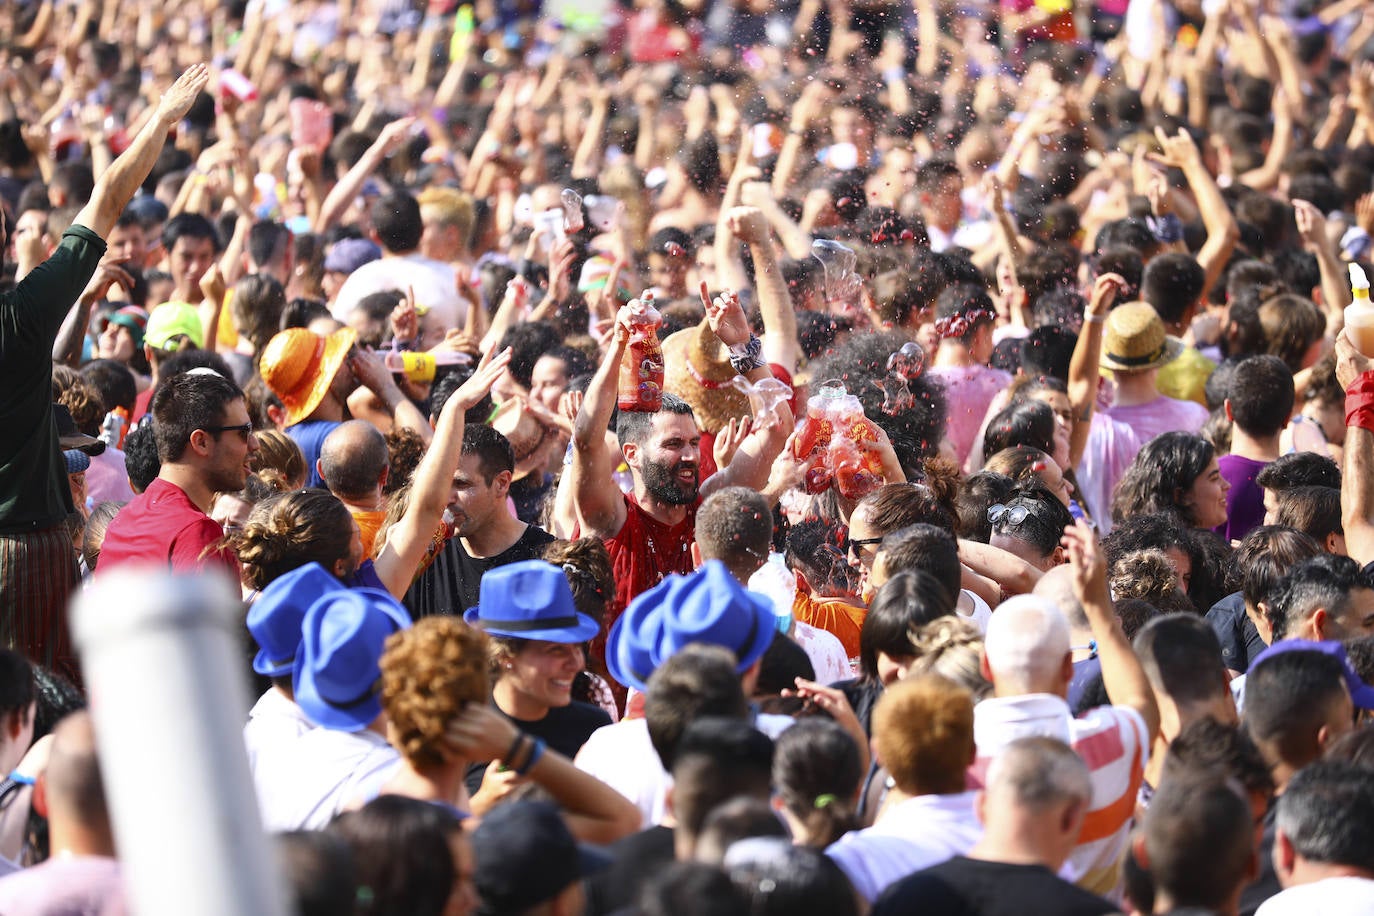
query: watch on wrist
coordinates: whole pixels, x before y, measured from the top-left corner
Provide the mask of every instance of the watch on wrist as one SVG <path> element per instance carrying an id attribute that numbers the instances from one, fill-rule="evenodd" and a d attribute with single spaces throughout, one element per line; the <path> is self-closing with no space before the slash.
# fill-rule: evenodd
<path id="1" fill-rule="evenodd" d="M 757 337 L 752 335 L 746 344 L 729 347 L 731 354 L 729 358 L 732 366 L 736 372 L 742 375 L 759 368 L 763 368 L 767 363 L 762 356 L 762 341 Z"/>

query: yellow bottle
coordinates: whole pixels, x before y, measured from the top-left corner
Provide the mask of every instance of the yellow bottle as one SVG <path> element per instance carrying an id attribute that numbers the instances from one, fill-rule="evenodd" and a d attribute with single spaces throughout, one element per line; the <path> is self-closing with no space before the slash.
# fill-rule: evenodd
<path id="1" fill-rule="evenodd" d="M 1359 352 L 1368 357 L 1374 358 L 1374 306 L 1371 302 L 1369 281 L 1361 267 L 1350 262 L 1349 269 L 1353 299 L 1352 303 L 1344 311 L 1344 319 L 1348 337 Z"/>

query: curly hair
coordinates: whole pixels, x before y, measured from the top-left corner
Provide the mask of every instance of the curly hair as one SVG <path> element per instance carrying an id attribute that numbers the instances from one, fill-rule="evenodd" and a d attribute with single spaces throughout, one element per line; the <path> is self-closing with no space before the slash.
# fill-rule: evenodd
<path id="1" fill-rule="evenodd" d="M 307 479 L 307 469 L 303 452 L 293 439 L 285 433 L 274 429 L 255 431 L 259 449 L 248 457 L 250 468 L 265 482 L 281 493 L 303 487 Z"/>
<path id="2" fill-rule="evenodd" d="M 382 492 L 389 496 L 410 482 L 417 467 L 425 453 L 427 446 L 418 433 L 408 428 L 397 427 L 385 436 L 390 470 Z"/>
<path id="3" fill-rule="evenodd" d="M 938 453 L 946 422 L 946 402 L 942 387 L 925 374 L 908 383 L 915 404 L 909 408 L 890 415 L 881 409 L 886 397 L 880 383 L 885 379 L 887 360 L 911 339 L 899 331 L 886 331 L 849 336 L 844 342 L 811 365 L 811 378 L 816 381 L 837 378 L 844 382 L 848 391 L 860 399 L 866 416 L 887 432 L 909 480 L 920 479 L 923 471 L 920 459 Z"/>
<path id="4" fill-rule="evenodd" d="M 1119 600 L 1136 599 L 1145 600 L 1158 610 L 1166 613 L 1181 612 L 1196 614 L 1196 610 L 1182 590 L 1181 583 L 1172 563 L 1164 551 L 1156 548 L 1147 548 L 1123 553 L 1109 567 L 1109 583 L 1113 594 Z"/>
<path id="5" fill-rule="evenodd" d="M 611 559 L 601 538 L 582 538 L 575 540 L 557 540 L 545 545 L 542 559 L 562 569 L 570 585 L 576 610 L 600 622 L 615 591 L 615 579 Z"/>
<path id="6" fill-rule="evenodd" d="M 467 625 L 454 616 L 429 616 L 418 621 L 410 629 L 398 631 L 388 638 L 380 662 L 382 704 L 394 733 L 391 740 L 404 757 L 418 767 L 439 767 L 445 762 L 442 747 L 447 727 L 469 703 L 487 703 L 490 692 L 487 664 L 487 635 Z"/>
<path id="7" fill-rule="evenodd" d="M 68 409 L 78 430 L 87 436 L 98 436 L 106 413 L 106 409 L 98 390 L 77 375 L 62 391 L 56 400 Z"/>
<path id="8" fill-rule="evenodd" d="M 1212 444 L 1198 436 L 1184 432 L 1167 432 L 1153 438 L 1142 447 L 1119 482 L 1112 502 L 1111 513 L 1114 525 L 1132 516 L 1165 512 L 1176 515 L 1189 525 L 1194 525 L 1196 520 L 1191 509 L 1179 503 L 1181 493 L 1186 493 L 1206 471 L 1217 453 Z"/>
<path id="9" fill-rule="evenodd" d="M 349 556 L 354 525 L 351 515 L 345 505 L 328 491 L 316 489 L 302 489 L 269 498 L 254 508 L 242 530 L 225 539 L 238 557 L 241 565 L 243 581 L 252 588 L 261 589 L 282 575 L 310 562 L 318 562 L 328 570 L 333 570 L 337 561 Z"/>

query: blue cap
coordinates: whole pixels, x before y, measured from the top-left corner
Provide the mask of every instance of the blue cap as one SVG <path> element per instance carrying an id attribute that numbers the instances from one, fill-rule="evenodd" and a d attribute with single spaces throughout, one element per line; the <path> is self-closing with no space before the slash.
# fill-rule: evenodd
<path id="1" fill-rule="evenodd" d="M 1273 644 L 1263 651 L 1250 663 L 1249 670 L 1253 671 L 1259 665 L 1271 657 L 1292 651 L 1314 651 L 1329 655 L 1339 660 L 1344 670 L 1344 674 L 1349 693 L 1356 708 L 1367 710 L 1374 710 L 1374 688 L 1366 684 L 1350 665 L 1344 645 L 1337 641 L 1316 641 L 1300 639 L 1288 639 Z"/>

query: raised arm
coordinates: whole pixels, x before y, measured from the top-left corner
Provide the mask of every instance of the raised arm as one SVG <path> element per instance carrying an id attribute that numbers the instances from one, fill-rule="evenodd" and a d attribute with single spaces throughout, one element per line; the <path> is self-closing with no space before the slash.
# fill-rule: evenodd
<path id="1" fill-rule="evenodd" d="M 208 81 L 210 69 L 204 64 L 195 64 L 186 70 L 163 95 L 154 116 L 146 122 L 127 148 L 101 175 L 86 206 L 76 216 L 73 223 L 85 226 L 104 239 L 112 229 L 117 219 L 152 170 L 163 147 L 170 129 L 182 120 Z"/>
<path id="2" fill-rule="evenodd" d="M 1126 281 L 1119 274 L 1107 273 L 1097 278 L 1084 322 L 1071 357 L 1068 384 L 1068 394 L 1073 415 L 1070 445 L 1070 465 L 1077 467 L 1086 449 L 1100 376 L 1100 359 L 1105 318 L 1119 292 L 1126 287 Z"/>
<path id="3" fill-rule="evenodd" d="M 574 424 L 572 459 L 569 472 L 573 503 L 582 536 L 611 537 L 618 533 L 626 520 L 625 502 L 613 479 L 612 457 L 606 446 L 605 433 L 616 405 L 618 377 L 630 336 L 629 321 L 636 300 L 621 309 L 617 315 L 613 335 L 604 358 L 588 387 Z"/>
<path id="4" fill-rule="evenodd" d="M 1146 726 L 1147 736 L 1155 735 L 1159 726 L 1159 712 L 1151 686 L 1114 612 L 1107 583 L 1105 556 L 1090 525 L 1082 519 L 1065 530 L 1062 543 L 1068 553 L 1074 572 L 1074 590 L 1085 611 L 1099 655 L 1104 686 L 1111 704 L 1132 708 L 1140 714 Z"/>
<path id="5" fill-rule="evenodd" d="M 1374 363 L 1355 348 L 1343 330 L 1336 339 L 1337 378 L 1346 391 L 1346 429 L 1341 494 L 1342 518 L 1348 555 L 1363 565 L 1374 560 L 1374 411 L 1370 407 L 1374 402 Z"/>
<path id="6" fill-rule="evenodd" d="M 1182 128 L 1171 138 L 1160 128 L 1156 128 L 1156 136 L 1164 153 L 1153 158 L 1159 163 L 1181 168 L 1196 200 L 1201 218 L 1207 231 L 1207 238 L 1196 258 L 1205 271 L 1204 289 L 1213 288 L 1240 236 L 1239 228 L 1216 182 L 1206 168 L 1199 151 L 1188 132 Z"/>
<path id="7" fill-rule="evenodd" d="M 770 363 L 782 366 L 790 375 L 795 373 L 801 357 L 795 313 L 780 267 L 767 220 L 761 210 L 751 207 L 734 207 L 725 215 L 732 233 L 748 245 L 754 264 L 755 291 L 764 327 L 763 356 Z"/>
<path id="8" fill-rule="evenodd" d="M 1292 203 L 1297 227 L 1304 246 L 1317 257 L 1320 275 L 1321 305 L 1327 316 L 1327 335 L 1333 340 L 1344 326 L 1344 308 L 1352 302 L 1352 296 L 1345 269 L 1339 258 L 1335 243 L 1330 237 L 1326 218 L 1316 206 L 1309 202 L 1295 199 Z M 1306 296 L 1309 291 L 1299 290 Z"/>
<path id="9" fill-rule="evenodd" d="M 391 594 L 400 599 L 405 595 L 449 501 L 453 478 L 460 458 L 467 410 L 479 403 L 509 364 L 511 354 L 509 349 L 492 358 L 483 360 L 470 378 L 449 397 L 440 414 L 433 439 L 414 473 L 410 503 L 401 519 L 390 529 L 384 546 L 374 561 L 375 570 Z"/>
<path id="10" fill-rule="evenodd" d="M 382 162 L 404 142 L 415 119 L 408 116 L 392 122 L 383 127 L 377 138 L 360 159 L 329 192 L 312 227 L 315 232 L 323 232 L 342 216 L 351 202 L 360 192 L 368 177 L 379 168 Z"/>
<path id="11" fill-rule="evenodd" d="M 778 417 L 757 422 L 726 467 L 720 469 L 702 484 L 703 497 L 724 486 L 744 486 L 760 492 L 768 482 L 773 463 L 781 451 L 794 426 L 794 419 L 789 408 L 779 404 Z M 709 301 L 703 283 L 702 296 L 709 324 L 718 337 L 736 357 L 752 358 L 752 365 L 741 373 L 746 380 L 752 383 L 773 377 L 762 355 L 762 343 L 753 337 L 737 296 L 728 292 Z"/>

